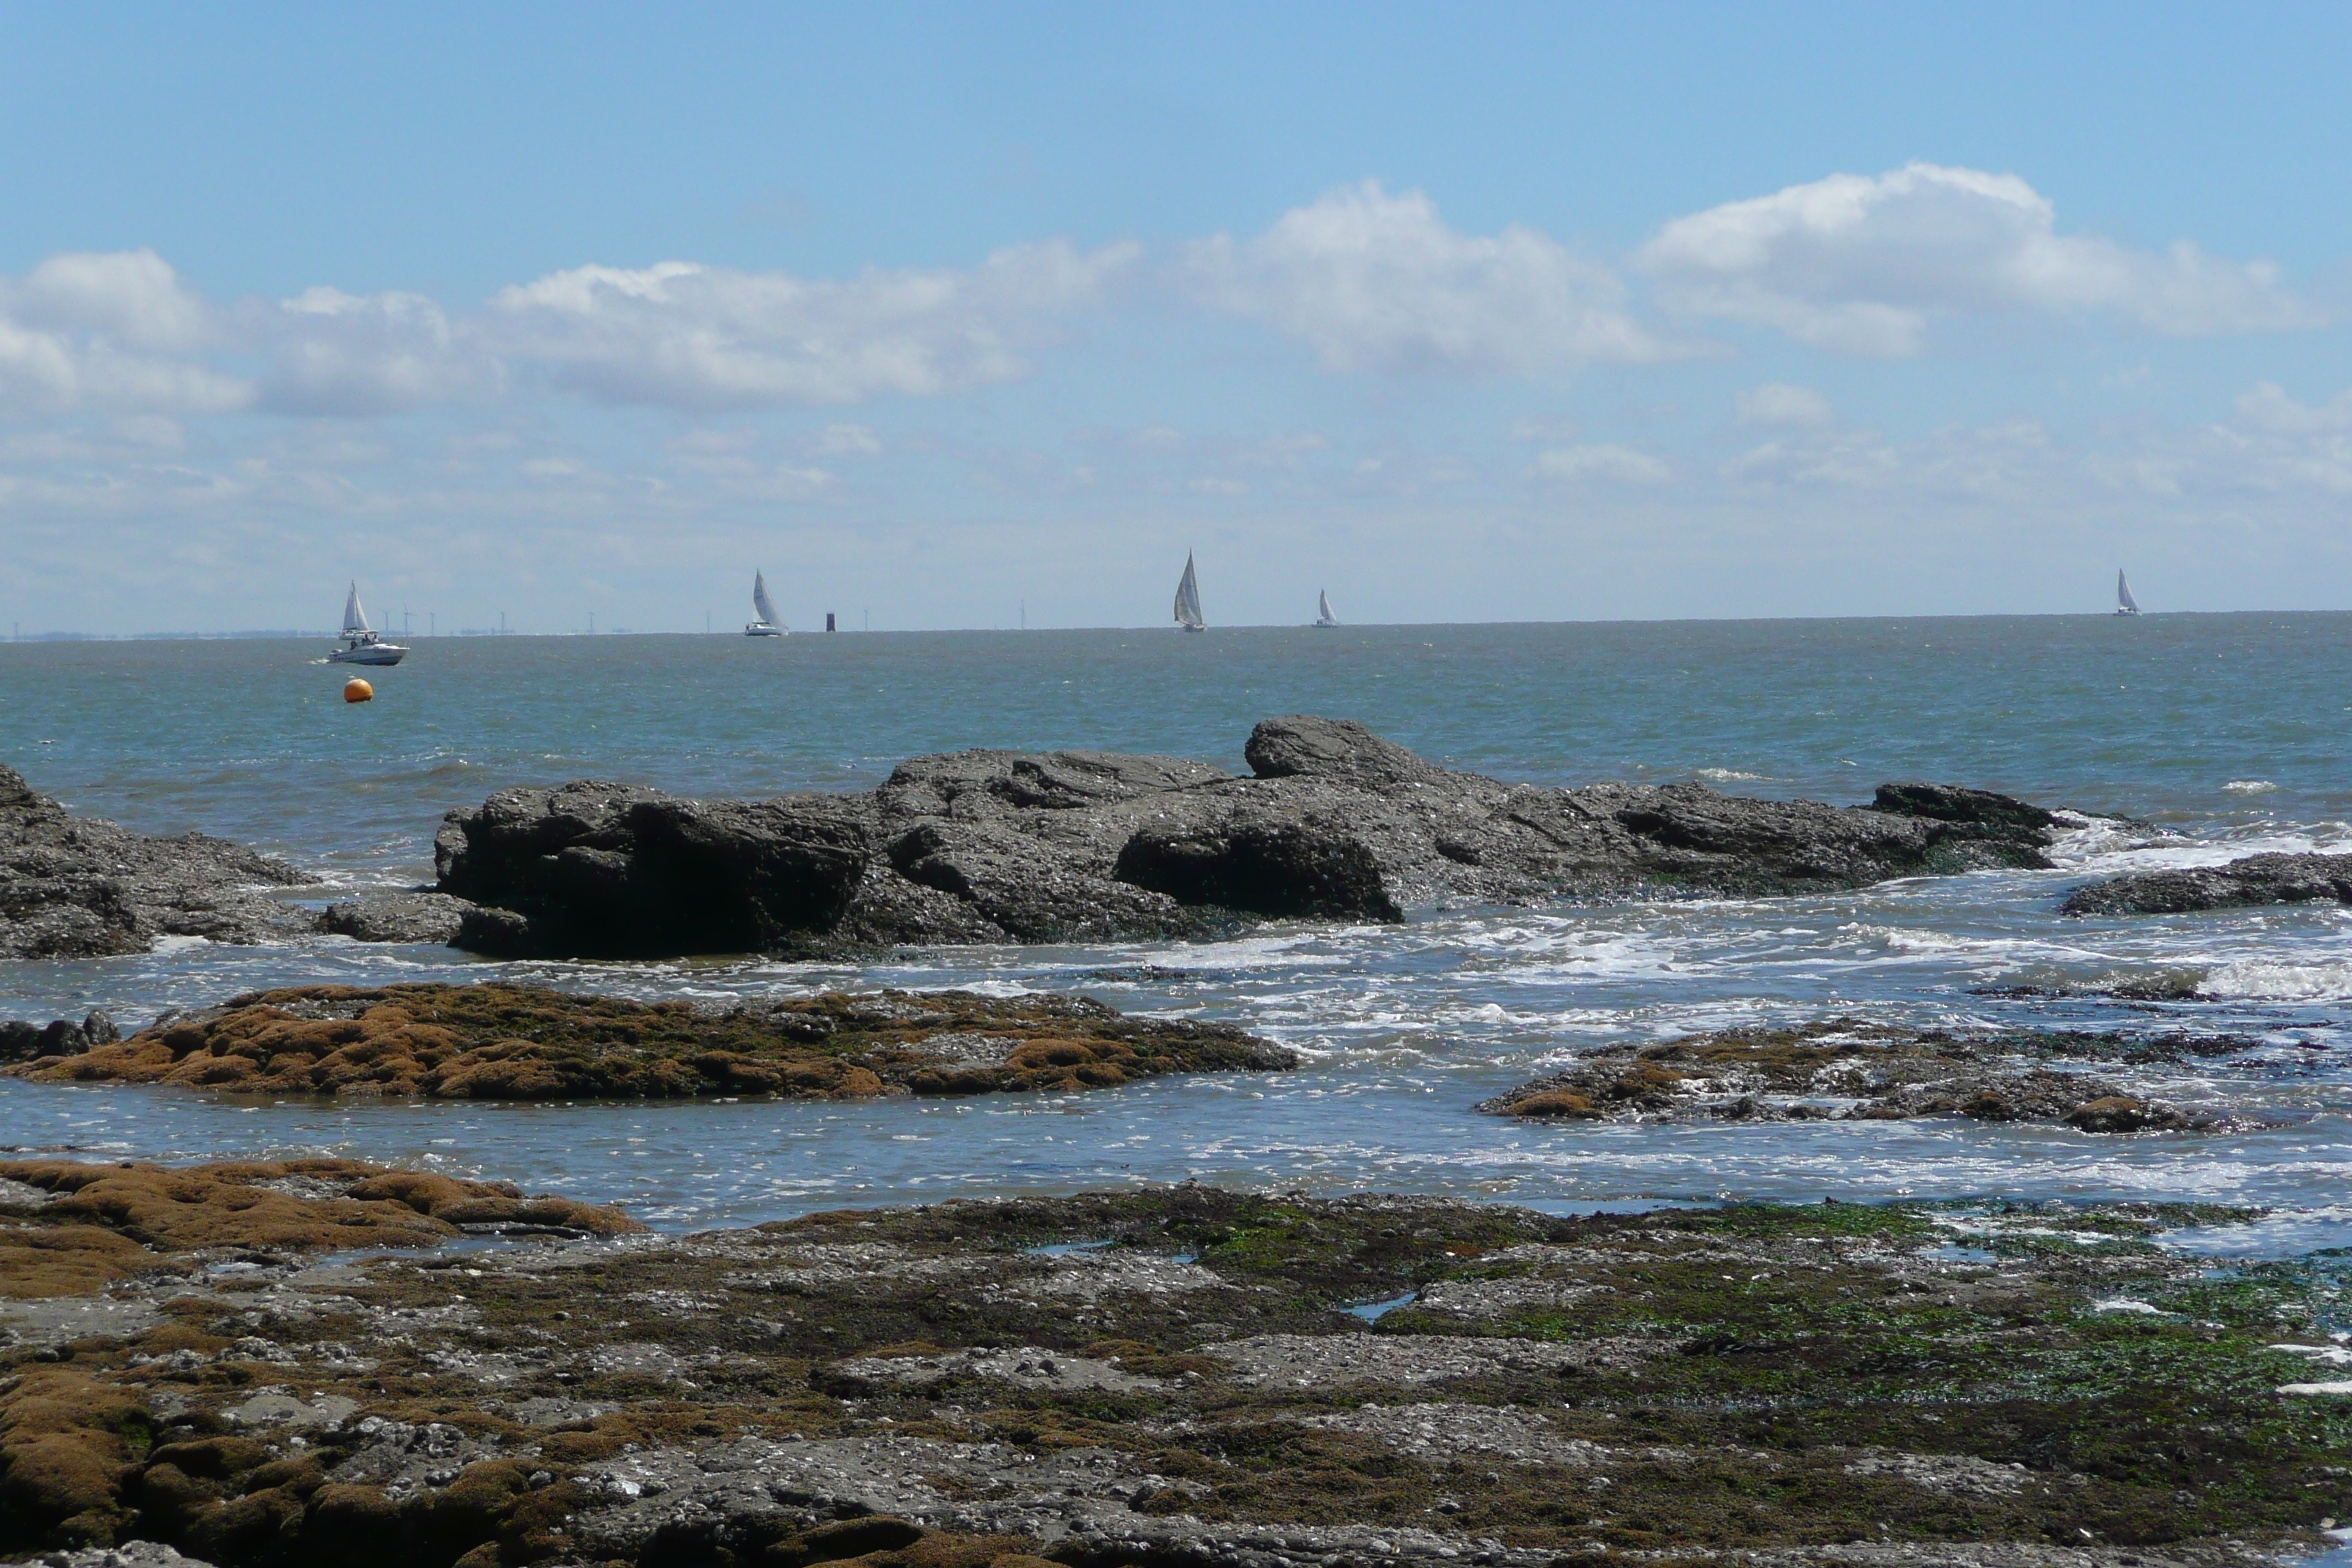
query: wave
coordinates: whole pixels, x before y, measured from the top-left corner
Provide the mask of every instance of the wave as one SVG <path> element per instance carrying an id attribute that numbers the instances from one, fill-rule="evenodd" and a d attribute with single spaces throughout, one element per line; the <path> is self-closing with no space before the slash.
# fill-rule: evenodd
<path id="1" fill-rule="evenodd" d="M 2256 779 L 2241 779 L 2227 782 L 2221 787 L 2226 792 L 2245 795 L 2255 795 L 2275 792 L 2279 786 L 2271 781 Z"/>

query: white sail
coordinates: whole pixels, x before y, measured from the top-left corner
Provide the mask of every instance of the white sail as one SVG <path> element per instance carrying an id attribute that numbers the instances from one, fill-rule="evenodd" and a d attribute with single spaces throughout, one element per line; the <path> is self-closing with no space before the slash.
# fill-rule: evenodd
<path id="1" fill-rule="evenodd" d="M 2117 583 L 2117 605 L 2119 613 L 2138 614 L 2139 608 L 2130 591 L 2124 573 L 2119 568 Z"/>
<path id="2" fill-rule="evenodd" d="M 1328 591 L 1318 591 L 1318 623 L 1325 625 L 1337 625 L 1336 618 L 1328 599 Z"/>
<path id="3" fill-rule="evenodd" d="M 1188 552 L 1187 564 L 1177 589 L 1174 604 L 1173 618 L 1178 623 L 1192 629 L 1204 628 L 1193 556 Z"/>
<path id="4" fill-rule="evenodd" d="M 357 594 L 355 581 L 351 585 L 342 621 L 342 633 L 347 636 L 365 633 L 372 630 Z"/>
<path id="5" fill-rule="evenodd" d="M 764 584 L 763 573 L 755 572 L 755 583 L 753 599 L 756 615 L 760 622 L 772 625 L 777 623 L 779 618 Z"/>

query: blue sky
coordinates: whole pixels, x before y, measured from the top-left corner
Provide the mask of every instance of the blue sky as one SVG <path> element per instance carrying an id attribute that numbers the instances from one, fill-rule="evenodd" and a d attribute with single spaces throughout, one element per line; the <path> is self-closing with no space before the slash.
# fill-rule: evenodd
<path id="1" fill-rule="evenodd" d="M 2210 7 L 1115 7 L 112 6 L 0 8 L 0 617 L 36 629 L 143 630 L 155 595 L 193 628 L 327 624 L 346 577 L 452 625 L 687 629 L 738 622 L 757 564 L 796 625 L 869 609 L 879 625 L 1077 625 L 1158 623 L 1186 549 L 1197 549 L 1213 621 L 1303 620 L 1318 587 L 1363 620 L 2099 610 L 2120 563 L 2151 608 L 2323 608 L 2352 604 L 2352 210 L 2340 198 L 2352 11 L 2310 5 L 2234 17 Z"/>

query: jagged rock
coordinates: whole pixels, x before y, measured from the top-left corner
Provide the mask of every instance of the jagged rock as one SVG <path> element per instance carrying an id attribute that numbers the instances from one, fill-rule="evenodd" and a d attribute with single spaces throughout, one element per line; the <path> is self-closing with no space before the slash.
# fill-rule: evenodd
<path id="1" fill-rule="evenodd" d="M 266 888 L 300 885 L 310 880 L 285 863 L 226 840 L 193 834 L 173 838 L 141 836 L 107 820 L 75 816 L 54 800 L 34 792 L 16 771 L 0 765 L 0 959 L 82 958 L 146 952 L 160 936 L 191 936 L 239 944 L 281 940 L 310 928 L 311 916 L 266 894 Z"/>
<path id="2" fill-rule="evenodd" d="M 642 787 L 595 782 L 505 792 L 446 819 L 436 844 L 439 890 L 475 904 L 458 921 L 457 944 L 495 953 L 643 957 L 744 951 L 811 953 L 894 943 L 1094 942 L 1207 935 L 1257 917 L 1396 921 L 1416 902 L 1493 902 L 1665 892 L 1758 896 L 1839 889 L 1897 877 L 1999 866 L 2042 867 L 2053 817 L 2032 804 L 1956 785 L 1888 784 L 1868 808 L 1729 798 L 1697 784 L 1547 790 L 1437 767 L 1351 721 L 1294 716 L 1261 721 L 1245 745 L 1251 778 L 1177 758 L 1070 751 L 1037 754 L 977 750 L 911 759 L 869 796 L 800 794 L 761 802 L 681 801 Z"/>
<path id="3" fill-rule="evenodd" d="M 101 1010 L 92 1010 L 79 1025 L 61 1018 L 42 1026 L 17 1020 L 0 1022 L 0 1063 L 28 1061 L 44 1057 L 62 1057 L 85 1053 L 94 1047 L 114 1043 L 121 1037 L 110 1016 Z"/>
<path id="4" fill-rule="evenodd" d="M 2123 876 L 2079 889 L 2063 903 L 2061 912 L 2067 915 L 2158 914 L 2301 902 L 2352 903 L 2352 855 L 2266 853 L 2245 858 L 2217 867 L 2164 870 Z"/>
<path id="5" fill-rule="evenodd" d="M 466 900 L 434 891 L 413 890 L 396 893 L 376 894 L 330 904 L 318 921 L 320 931 L 373 942 L 425 943 L 448 944 L 455 939 L 467 912 L 475 907 Z"/>

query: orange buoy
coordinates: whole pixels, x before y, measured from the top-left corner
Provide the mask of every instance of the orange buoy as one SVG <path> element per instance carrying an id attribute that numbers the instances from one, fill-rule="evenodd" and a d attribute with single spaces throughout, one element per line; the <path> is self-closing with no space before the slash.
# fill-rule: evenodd
<path id="1" fill-rule="evenodd" d="M 353 678 L 344 686 L 342 695 L 347 703 L 359 703 L 372 700 L 374 694 L 372 685 L 364 679 Z"/>

